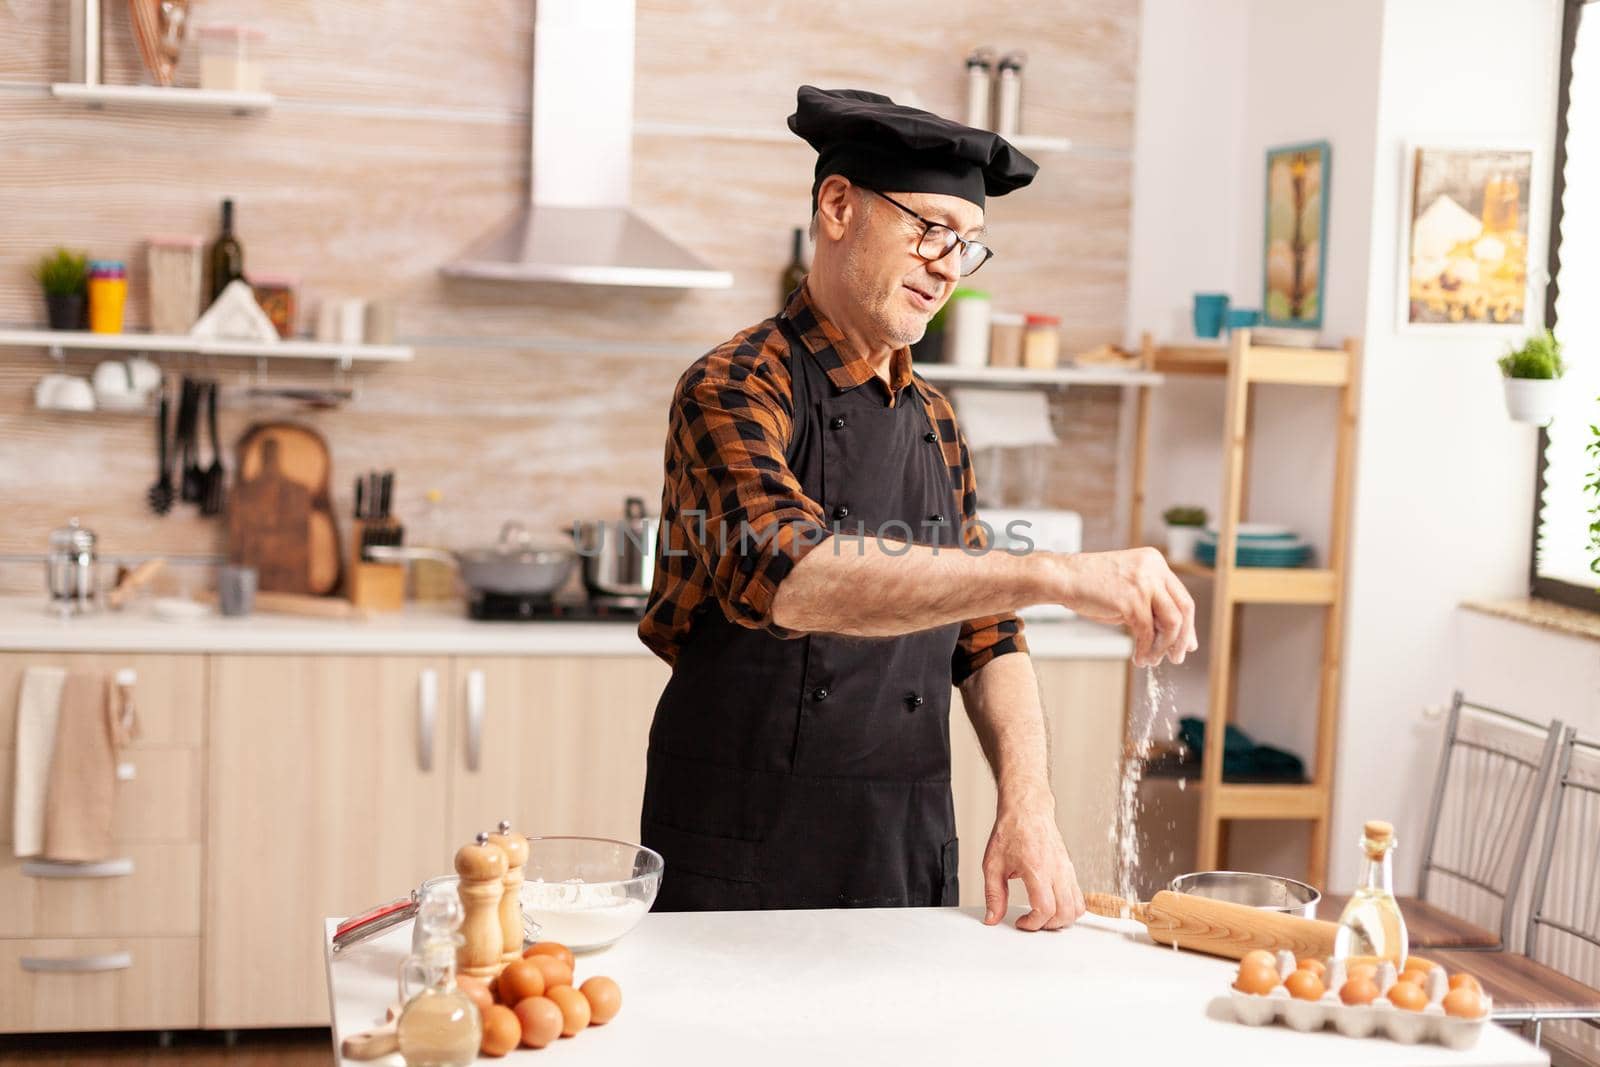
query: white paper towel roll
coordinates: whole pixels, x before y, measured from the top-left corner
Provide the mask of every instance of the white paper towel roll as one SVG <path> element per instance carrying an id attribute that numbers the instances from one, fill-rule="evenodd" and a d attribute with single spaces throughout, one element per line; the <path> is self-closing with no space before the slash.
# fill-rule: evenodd
<path id="1" fill-rule="evenodd" d="M 1019 447 L 1037 445 L 1053 445 L 1059 442 L 1051 426 L 1047 394 L 1038 390 L 1012 391 L 968 388 L 951 390 L 950 398 L 956 410 L 959 425 L 972 449 L 995 447 Z"/>

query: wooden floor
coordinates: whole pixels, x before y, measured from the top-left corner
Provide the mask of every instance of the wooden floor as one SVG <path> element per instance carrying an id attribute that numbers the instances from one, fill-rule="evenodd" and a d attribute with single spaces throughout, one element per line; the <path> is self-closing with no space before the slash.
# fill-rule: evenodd
<path id="1" fill-rule="evenodd" d="M 326 1030 L 293 1030 L 289 1031 L 239 1031 L 234 1045 L 227 1044 L 222 1033 L 180 1032 L 172 1034 L 170 1047 L 160 1047 L 156 1034 L 101 1034 L 0 1037 L 0 1062 L 38 1067 L 75 1067 L 105 1064 L 121 1067 L 326 1067 L 333 1062 L 330 1037 Z"/>

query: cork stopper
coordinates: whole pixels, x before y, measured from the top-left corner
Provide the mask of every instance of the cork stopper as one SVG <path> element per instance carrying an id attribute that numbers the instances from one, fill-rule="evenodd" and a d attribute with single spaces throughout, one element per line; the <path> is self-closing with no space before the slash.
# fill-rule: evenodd
<path id="1" fill-rule="evenodd" d="M 505 854 L 508 868 L 520 868 L 526 863 L 529 853 L 529 848 L 526 837 L 522 833 L 512 831 L 510 821 L 502 820 L 498 826 L 498 832 L 487 835 L 487 843 L 501 849 Z"/>
<path id="2" fill-rule="evenodd" d="M 454 861 L 455 870 L 461 878 L 473 880 L 502 879 L 507 871 L 506 853 L 500 848 L 488 843 L 488 834 L 478 833 L 476 843 L 464 846 L 456 853 Z"/>
<path id="3" fill-rule="evenodd" d="M 1394 845 L 1394 828 L 1390 822 L 1379 820 L 1369 820 L 1364 825 L 1363 848 L 1370 858 L 1379 858 Z"/>

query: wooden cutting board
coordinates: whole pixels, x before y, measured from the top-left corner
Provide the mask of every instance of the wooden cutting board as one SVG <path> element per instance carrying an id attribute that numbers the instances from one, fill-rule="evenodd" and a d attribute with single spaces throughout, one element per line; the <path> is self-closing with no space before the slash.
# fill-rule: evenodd
<path id="1" fill-rule="evenodd" d="M 341 575 L 339 544 L 330 495 L 331 459 L 324 439 L 313 429 L 293 423 L 261 423 L 251 426 L 237 444 L 236 481 L 228 500 L 229 560 L 257 568 L 259 591 L 330 596 L 338 588 Z"/>

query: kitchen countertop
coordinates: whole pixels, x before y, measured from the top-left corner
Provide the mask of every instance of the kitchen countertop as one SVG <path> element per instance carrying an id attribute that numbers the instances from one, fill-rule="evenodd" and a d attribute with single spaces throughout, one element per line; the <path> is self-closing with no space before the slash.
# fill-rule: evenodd
<path id="1" fill-rule="evenodd" d="M 1186 1067 L 1268 1064 L 1454 1065 L 1460 1067 L 1548 1065 L 1547 1055 L 1506 1030 L 1486 1023 L 1474 1047 L 1458 1052 L 1436 1044 L 1403 1045 L 1386 1039 L 1349 1039 L 1333 1031 L 1305 1034 L 1281 1026 L 1247 1027 L 1227 1016 L 1225 996 L 1235 963 L 1153 945 L 1138 924 L 1088 916 L 1064 933 L 1038 934 L 982 926 L 977 908 L 652 914 L 611 949 L 578 958 L 577 976 L 610 975 L 621 985 L 624 1006 L 615 1020 L 539 1051 L 519 1048 L 507 1060 L 557 1063 L 683 1065 L 754 1062 L 766 1067 L 819 1064 L 1139 1063 Z M 411 924 L 402 924 L 328 963 L 335 1056 L 342 1036 L 381 1023 L 410 941 Z M 399 1055 L 375 1062 L 400 1065 Z"/>
<path id="2" fill-rule="evenodd" d="M 460 606 L 413 606 L 400 613 L 356 621 L 258 613 L 238 619 L 212 614 L 192 621 L 170 621 L 153 616 L 147 604 L 136 603 L 124 611 L 60 619 L 41 597 L 0 597 L 0 651 L 203 653 L 608 655 L 649 655 L 631 622 L 481 622 L 468 618 Z M 1034 657 L 1053 659 L 1127 659 L 1133 648 L 1125 631 L 1078 619 L 1027 622 L 1026 635 Z"/>

